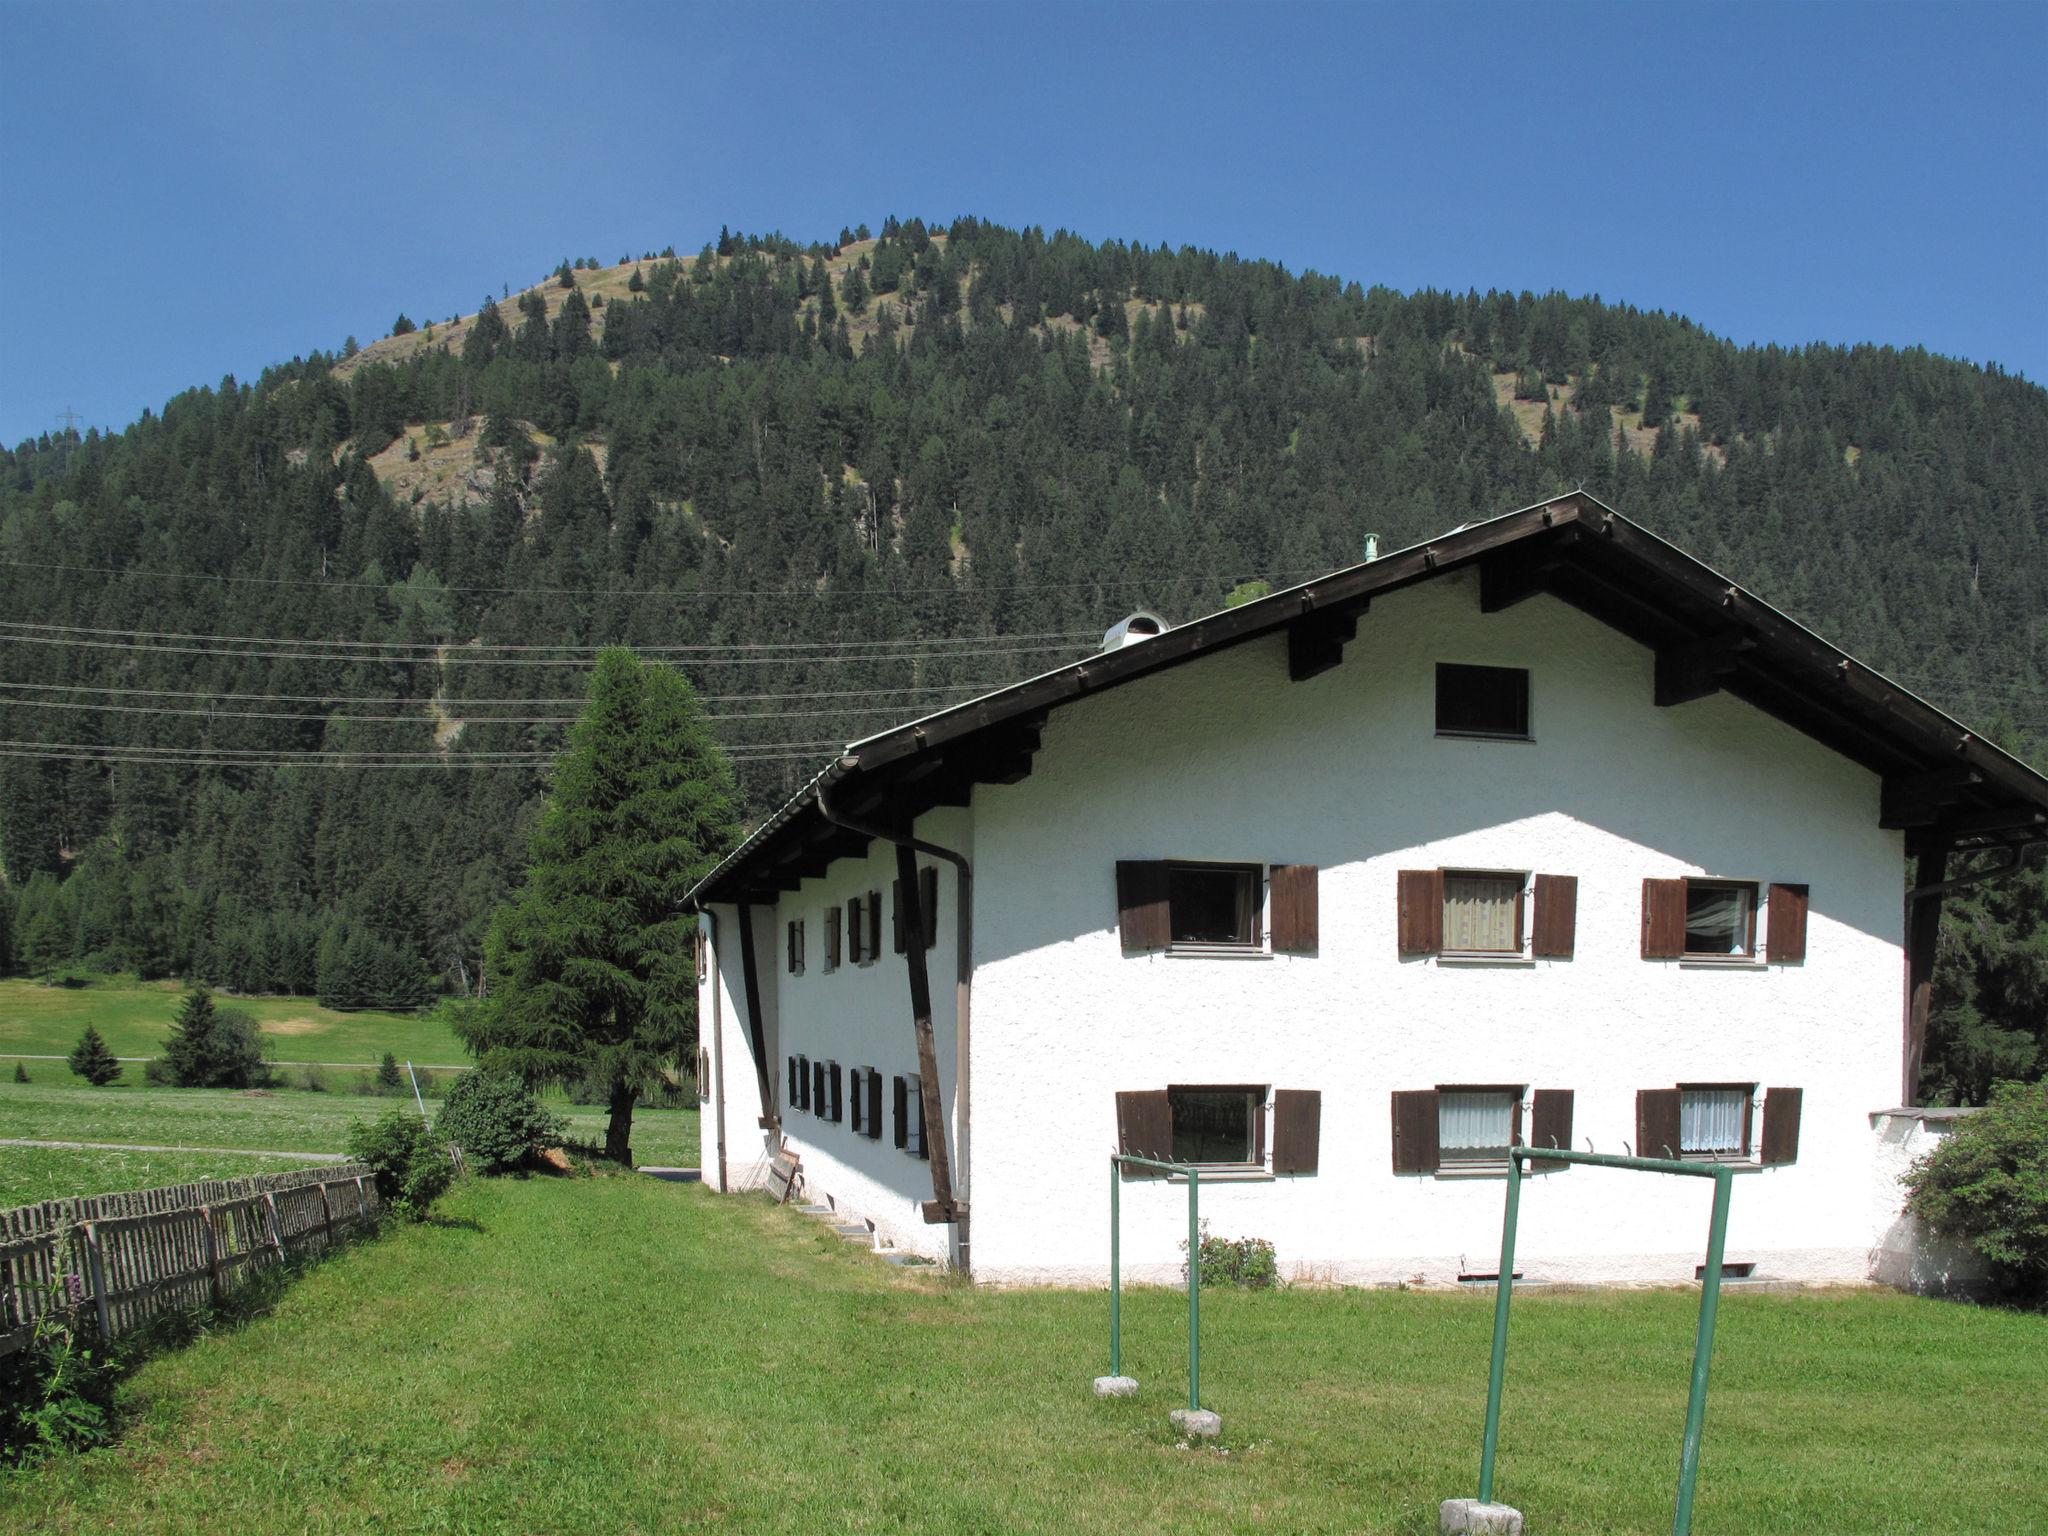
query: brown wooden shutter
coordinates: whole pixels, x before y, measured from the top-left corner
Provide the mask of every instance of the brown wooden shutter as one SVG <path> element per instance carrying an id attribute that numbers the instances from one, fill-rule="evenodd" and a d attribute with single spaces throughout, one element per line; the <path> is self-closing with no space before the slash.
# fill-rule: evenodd
<path id="1" fill-rule="evenodd" d="M 1638 1090 L 1636 1110 L 1636 1156 L 1653 1158 L 1677 1158 L 1680 1154 L 1681 1135 L 1680 1128 L 1681 1090 L 1671 1089 Z"/>
<path id="2" fill-rule="evenodd" d="M 1533 1148 L 1571 1148 L 1573 1134 L 1574 1090 L 1536 1089 L 1534 1093 L 1528 1145 Z M 1532 1159 L 1527 1166 L 1530 1172 L 1548 1172 L 1568 1168 L 1570 1164 L 1548 1159 Z"/>
<path id="3" fill-rule="evenodd" d="M 1434 1173 L 1440 1165 L 1438 1094 L 1433 1090 L 1397 1091 L 1392 1094 L 1392 1162 L 1395 1173 Z"/>
<path id="4" fill-rule="evenodd" d="M 867 933 L 866 954 L 871 959 L 880 958 L 881 895 L 878 889 L 868 893 L 866 905 Z"/>
<path id="5" fill-rule="evenodd" d="M 935 866 L 927 866 L 920 870 L 919 881 L 920 919 L 926 949 L 932 949 L 936 942 L 938 894 L 938 872 Z"/>
<path id="6" fill-rule="evenodd" d="M 882 1079 L 878 1069 L 870 1068 L 867 1073 L 866 1088 L 868 1096 L 866 1133 L 870 1139 L 879 1140 L 882 1133 Z"/>
<path id="7" fill-rule="evenodd" d="M 893 1145 L 899 1149 L 907 1149 L 909 1142 L 909 1100 L 907 1079 L 899 1073 L 892 1079 Z"/>
<path id="8" fill-rule="evenodd" d="M 1160 1090 L 1121 1091 L 1116 1094 L 1118 1123 L 1119 1151 L 1126 1155 L 1171 1160 L 1172 1150 L 1171 1106 L 1168 1091 Z M 1126 1165 L 1123 1172 L 1129 1178 L 1155 1178 L 1164 1176 L 1160 1170 Z"/>
<path id="9" fill-rule="evenodd" d="M 1275 1174 L 1313 1174 L 1319 1170 L 1320 1091 L 1275 1089 L 1273 1096 L 1272 1121 L 1272 1169 Z"/>
<path id="10" fill-rule="evenodd" d="M 1538 874 L 1534 880 L 1534 910 L 1531 953 L 1534 957 L 1568 959 L 1574 954 L 1577 876 Z"/>
<path id="11" fill-rule="evenodd" d="M 1764 957 L 1768 963 L 1801 963 L 1806 959 L 1809 888 L 1806 884 L 1787 884 L 1773 883 L 1768 887 L 1766 948 Z"/>
<path id="12" fill-rule="evenodd" d="M 1270 875 L 1272 948 L 1275 953 L 1307 954 L 1319 949 L 1319 927 L 1318 866 L 1306 864 L 1272 865 Z"/>
<path id="13" fill-rule="evenodd" d="M 849 963 L 858 965 L 864 958 L 864 936 L 861 902 L 857 897 L 846 902 L 845 913 Z"/>
<path id="14" fill-rule="evenodd" d="M 1398 874 L 1398 949 L 1403 956 L 1437 954 L 1442 948 L 1444 888 L 1442 870 L 1403 870 Z"/>
<path id="15" fill-rule="evenodd" d="M 1646 879 L 1643 883 L 1641 954 L 1643 958 L 1678 958 L 1684 953 L 1687 897 L 1685 879 Z"/>
<path id="16" fill-rule="evenodd" d="M 1159 861 L 1118 861 L 1116 865 L 1117 898 L 1122 952 L 1127 955 L 1167 949 L 1171 932 L 1166 864 Z"/>
<path id="17" fill-rule="evenodd" d="M 1796 1087 L 1773 1087 L 1766 1090 L 1760 1160 L 1765 1167 L 1795 1163 L 1797 1158 L 1803 1095 L 1803 1089 Z"/>

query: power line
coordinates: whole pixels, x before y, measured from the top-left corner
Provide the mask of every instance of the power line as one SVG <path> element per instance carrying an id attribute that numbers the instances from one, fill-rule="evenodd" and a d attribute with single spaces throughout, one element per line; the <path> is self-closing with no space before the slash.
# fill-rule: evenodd
<path id="1" fill-rule="evenodd" d="M 579 697 L 567 695 L 553 697 L 367 696 L 329 692 L 317 695 L 191 690 L 0 680 L 0 688 L 124 696 L 170 697 L 258 702 L 364 704 L 368 705 L 441 704 L 448 707 L 473 705 L 502 706 L 583 705 Z M 991 691 L 1008 685 L 1002 682 L 970 682 L 964 683 L 901 685 L 858 689 L 729 694 L 698 693 L 699 702 L 750 702 L 914 695 L 968 690 Z"/>
<path id="2" fill-rule="evenodd" d="M 581 712 L 540 716 L 507 716 L 447 711 L 440 715 L 409 715 L 221 710 L 90 701 L 0 698 L 0 707 L 10 706 L 81 711 L 121 712 L 156 716 L 178 716 L 217 720 L 267 720 L 351 723 L 399 723 L 419 725 L 574 724 L 581 718 Z M 706 713 L 698 718 L 710 721 L 731 721 L 845 717 L 851 715 L 904 714 L 904 705 L 844 706 L 833 709 Z"/>
<path id="3" fill-rule="evenodd" d="M 135 651 L 166 655 L 201 656 L 339 663 L 437 666 L 470 665 L 589 668 L 594 662 L 590 657 L 510 657 L 432 654 L 411 656 L 338 654 L 333 652 L 249 650 L 175 646 L 141 641 L 117 641 L 19 634 L 0 634 L 0 642 L 69 646 L 84 649 Z M 1035 654 L 1072 649 L 1075 640 L 1061 642 L 987 648 L 897 652 L 864 655 L 839 653 L 763 656 L 696 656 L 672 658 L 667 664 L 675 666 L 798 665 L 899 661 L 932 661 Z"/>
<path id="4" fill-rule="evenodd" d="M 214 758 L 140 757 L 109 754 L 83 754 L 29 750 L 0 746 L 0 757 L 37 761 L 162 767 L 269 768 L 435 769 L 444 768 L 544 768 L 556 760 L 552 756 L 529 760 L 482 760 L 471 754 L 451 754 L 437 761 L 340 761 L 328 759 L 289 761 Z M 818 760 L 816 751 L 727 753 L 727 759 L 738 764 Z"/>
<path id="5" fill-rule="evenodd" d="M 436 590 L 452 593 L 565 596 L 656 602 L 712 601 L 731 598 L 771 598 L 817 602 L 821 596 L 887 600 L 906 595 L 1082 590 L 1138 585 L 1175 586 L 1254 579 L 1241 571 L 1169 575 L 1125 574 L 1078 582 L 955 584 L 855 589 L 830 585 L 804 592 L 787 589 L 712 589 L 682 593 L 610 588 L 436 584 Z M 299 577 L 182 572 L 133 567 L 110 567 L 0 558 L 0 566 L 77 574 L 237 584 L 386 592 L 403 583 Z M 1278 581 L 1292 576 L 1316 575 L 1327 568 L 1320 566 L 1296 570 L 1267 572 L 1255 579 Z M 1148 570 L 1171 572 L 1177 568 L 1163 563 Z M 1125 566 L 1124 572 L 1146 572 L 1149 568 Z"/>
<path id="6" fill-rule="evenodd" d="M 591 656 L 621 641 L 598 645 L 459 642 L 354 641 L 287 636 L 228 636 L 186 632 L 161 632 L 136 629 L 69 626 L 37 621 L 0 621 L 0 629 L 61 635 L 124 636 L 134 640 L 201 641 L 219 645 L 289 645 L 341 650 L 388 650 L 425 651 L 438 659 L 449 650 L 477 655 L 500 652 L 572 652 Z M 869 641 L 834 640 L 811 642 L 738 642 L 695 644 L 634 644 L 629 647 L 639 653 L 670 655 L 759 651 L 869 650 L 896 647 L 1023 641 L 1079 641 L 1093 637 L 1093 629 L 997 635 L 910 637 Z"/>

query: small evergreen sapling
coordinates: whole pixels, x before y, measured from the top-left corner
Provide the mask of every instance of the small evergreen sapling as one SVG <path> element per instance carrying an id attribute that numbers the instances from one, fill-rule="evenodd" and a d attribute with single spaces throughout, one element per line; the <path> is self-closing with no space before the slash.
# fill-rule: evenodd
<path id="1" fill-rule="evenodd" d="M 67 1061 L 72 1072 L 97 1087 L 111 1084 L 123 1075 L 123 1068 L 95 1027 L 88 1025 Z M 28 1081 L 21 1065 L 17 1063 L 17 1081 Z"/>
<path id="2" fill-rule="evenodd" d="M 13 1081 L 18 1084 L 26 1084 L 33 1081 L 26 1069 L 25 1064 L 16 1061 L 14 1068 Z"/>
<path id="3" fill-rule="evenodd" d="M 404 1084 L 394 1053 L 387 1051 L 383 1055 L 376 1071 L 374 1084 L 376 1092 L 381 1095 L 395 1095 L 402 1092 Z"/>

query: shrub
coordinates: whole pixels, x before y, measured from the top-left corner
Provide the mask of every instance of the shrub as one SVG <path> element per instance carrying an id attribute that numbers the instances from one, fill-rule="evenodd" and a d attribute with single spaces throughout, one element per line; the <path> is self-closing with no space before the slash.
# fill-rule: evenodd
<path id="1" fill-rule="evenodd" d="M 448 1091 L 435 1127 L 441 1139 L 458 1144 L 480 1172 L 498 1172 L 518 1166 L 540 1150 L 561 1145 L 568 1126 L 565 1118 L 543 1109 L 530 1091 L 515 1078 L 500 1072 L 477 1069 L 462 1074 Z"/>
<path id="2" fill-rule="evenodd" d="M 119 1079 L 124 1069 L 95 1027 L 89 1024 L 66 1061 L 71 1071 L 95 1086 L 105 1086 Z"/>
<path id="3" fill-rule="evenodd" d="M 2029 1306 L 2048 1306 L 2048 1081 L 2027 1084 L 2004 1081 L 1994 1086 L 1988 1106 L 1981 1113 L 1963 1118 L 1949 1136 L 1916 1163 L 1905 1177 L 1908 1210 L 1921 1219 L 1935 1236 L 1970 1246 L 1988 1262 L 1993 1282 L 2003 1295 Z"/>
<path id="4" fill-rule="evenodd" d="M 25 1064 L 17 1061 L 14 1066 L 13 1081 L 18 1084 L 26 1084 L 33 1081 L 26 1069 Z"/>
<path id="5" fill-rule="evenodd" d="M 1211 1236 L 1206 1218 L 1201 1225 L 1198 1265 L 1200 1285 L 1205 1286 L 1231 1285 L 1251 1289 L 1273 1288 L 1279 1282 L 1276 1249 L 1271 1241 L 1254 1237 L 1233 1239 Z M 1180 1245 L 1184 1253 L 1188 1245 L 1184 1242 Z"/>
<path id="6" fill-rule="evenodd" d="M 0 1359 L 0 1463 L 25 1461 L 47 1451 L 83 1448 L 104 1443 L 112 1436 L 114 1392 L 118 1371 L 104 1346 L 89 1344 L 61 1307 L 40 1312 L 31 1335 L 21 1349 Z"/>
<path id="7" fill-rule="evenodd" d="M 163 1054 L 149 1062 L 144 1075 L 152 1083 L 184 1087 L 261 1087 L 273 1080 L 255 1020 L 241 1011 L 217 1009 L 207 988 L 195 985 L 181 1003 L 179 1013 L 166 1039 Z"/>
<path id="8" fill-rule="evenodd" d="M 397 1215 L 414 1221 L 423 1220 L 434 1202 L 447 1189 L 454 1175 L 453 1163 L 439 1137 L 410 1110 L 399 1106 L 374 1121 L 356 1123 L 350 1129 L 346 1145 L 351 1156 L 372 1166 L 379 1195 Z"/>
<path id="9" fill-rule="evenodd" d="M 394 1053 L 386 1050 L 377 1068 L 374 1081 L 375 1092 L 382 1095 L 396 1095 L 402 1093 L 404 1084 Z"/>
<path id="10" fill-rule="evenodd" d="M 301 1071 L 301 1086 L 304 1091 L 322 1093 L 328 1091 L 328 1082 L 325 1074 L 318 1064 L 308 1064 Z"/>

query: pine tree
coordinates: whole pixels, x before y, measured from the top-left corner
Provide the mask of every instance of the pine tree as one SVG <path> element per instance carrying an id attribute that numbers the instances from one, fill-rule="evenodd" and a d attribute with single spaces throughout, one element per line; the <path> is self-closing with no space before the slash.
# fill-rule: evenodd
<path id="1" fill-rule="evenodd" d="M 385 1051 L 375 1073 L 375 1085 L 378 1092 L 384 1094 L 396 1094 L 403 1090 L 403 1081 L 394 1052 Z"/>
<path id="2" fill-rule="evenodd" d="M 13 1081 L 18 1084 L 25 1084 L 33 1081 L 26 1069 L 25 1064 L 16 1061 L 13 1072 Z"/>
<path id="3" fill-rule="evenodd" d="M 485 1065 L 512 1071 L 531 1086 L 595 1080 L 607 1085 L 606 1156 L 629 1162 L 633 1103 L 663 1068 L 685 1056 L 695 1040 L 695 983 L 682 896 L 738 834 L 731 770 L 702 717 L 693 691 L 679 672 L 644 666 L 629 649 L 602 651 L 536 833 L 525 886 L 494 918 L 487 948 L 492 995 L 456 1028 Z"/>
<path id="4" fill-rule="evenodd" d="M 864 314 L 869 295 L 866 280 L 860 266 L 858 262 L 849 267 L 841 287 L 841 293 L 846 309 L 851 314 L 857 316 Z"/>
<path id="5" fill-rule="evenodd" d="M 106 1086 L 123 1076 L 123 1068 L 94 1025 L 88 1025 L 67 1061 L 70 1070 L 95 1086 Z"/>

